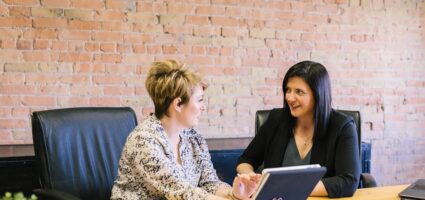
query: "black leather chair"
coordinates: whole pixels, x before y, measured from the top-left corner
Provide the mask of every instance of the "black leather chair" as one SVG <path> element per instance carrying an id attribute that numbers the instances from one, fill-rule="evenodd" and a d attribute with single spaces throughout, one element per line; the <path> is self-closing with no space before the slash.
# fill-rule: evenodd
<path id="1" fill-rule="evenodd" d="M 361 118 L 360 113 L 359 111 L 341 110 L 336 110 L 352 117 L 357 127 L 357 131 L 359 142 L 360 157 L 362 155 L 361 144 L 362 144 L 361 139 Z M 359 184 L 359 188 L 377 187 L 377 184 L 373 176 L 368 173 L 363 172 L 361 175 Z M 255 123 L 255 133 L 256 135 L 259 129 L 266 121 L 268 117 L 271 110 L 260 110 L 256 112 Z"/>
<path id="2" fill-rule="evenodd" d="M 35 112 L 31 115 L 32 121 L 32 128 L 36 162 L 38 167 L 40 183 L 43 188 L 34 190 L 39 199 L 80 199 L 101 200 L 110 198 L 112 186 L 117 174 L 118 162 L 124 145 L 129 134 L 137 125 L 137 119 L 135 113 L 131 108 L 125 107 L 114 108 L 108 107 L 88 107 L 84 108 L 72 108 L 51 110 Z"/>

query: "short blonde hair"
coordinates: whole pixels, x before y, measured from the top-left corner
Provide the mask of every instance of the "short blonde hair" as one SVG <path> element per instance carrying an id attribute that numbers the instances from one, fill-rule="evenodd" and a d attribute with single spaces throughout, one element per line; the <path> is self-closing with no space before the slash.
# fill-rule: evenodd
<path id="1" fill-rule="evenodd" d="M 170 105 L 175 98 L 180 98 L 182 99 L 181 103 L 184 104 L 188 102 L 193 93 L 194 88 L 200 84 L 204 90 L 208 87 L 207 83 L 203 79 L 201 75 L 193 71 L 186 69 L 185 65 L 176 60 L 172 60 L 168 60 L 153 62 L 150 67 L 145 83 L 146 88 L 154 104 L 155 110 L 155 116 L 159 119 L 163 117 L 164 115 L 168 116 L 167 111 Z"/>

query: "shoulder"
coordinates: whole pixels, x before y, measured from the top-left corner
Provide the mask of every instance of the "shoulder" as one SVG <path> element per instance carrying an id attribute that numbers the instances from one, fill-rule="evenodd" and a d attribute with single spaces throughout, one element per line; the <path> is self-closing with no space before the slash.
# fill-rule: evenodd
<path id="1" fill-rule="evenodd" d="M 331 114 L 331 118 L 330 118 L 332 125 L 338 125 L 343 126 L 349 123 L 354 123 L 354 119 L 350 116 L 340 111 L 335 110 L 333 109 Z"/>
<path id="2" fill-rule="evenodd" d="M 353 118 L 350 116 L 340 111 L 334 110 L 333 108 L 332 113 L 330 119 L 330 127 L 331 131 L 334 131 L 339 132 L 343 129 L 347 128 L 351 128 L 356 127 L 356 125 Z"/>
<path id="3" fill-rule="evenodd" d="M 281 122 L 283 117 L 284 117 L 284 108 L 275 108 L 271 110 L 270 111 L 267 121 L 276 122 Z"/>
<path id="4" fill-rule="evenodd" d="M 153 116 L 149 115 L 151 116 L 148 116 L 138 125 L 135 128 L 130 134 L 127 139 L 127 144 L 130 145 L 135 145 L 140 146 L 141 143 L 145 145 L 152 144 L 162 144 L 166 143 L 166 139 L 163 127 L 161 125 L 158 119 L 157 119 Z"/>

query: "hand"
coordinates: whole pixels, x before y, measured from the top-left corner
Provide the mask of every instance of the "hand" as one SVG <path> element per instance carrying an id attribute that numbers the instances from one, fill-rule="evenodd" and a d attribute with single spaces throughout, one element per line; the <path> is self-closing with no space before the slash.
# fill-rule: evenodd
<path id="1" fill-rule="evenodd" d="M 261 175 L 253 173 L 254 174 L 238 174 L 235 178 L 233 184 L 233 195 L 239 199 L 249 199 L 249 198 L 256 190 L 258 186 L 259 178 L 260 180 Z"/>

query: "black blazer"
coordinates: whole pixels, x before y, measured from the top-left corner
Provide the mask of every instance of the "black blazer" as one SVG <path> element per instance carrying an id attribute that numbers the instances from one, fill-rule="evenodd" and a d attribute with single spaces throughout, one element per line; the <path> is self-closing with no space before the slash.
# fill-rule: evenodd
<path id="1" fill-rule="evenodd" d="M 326 167 L 327 171 L 322 180 L 328 193 L 328 196 L 332 198 L 352 196 L 357 188 L 359 181 L 361 169 L 360 164 L 357 133 L 355 124 L 352 118 L 342 113 L 332 110 L 329 127 L 327 133 L 321 138 L 314 141 L 311 154 L 310 164 L 319 164 Z M 250 163 L 256 171 L 260 165 L 264 162 L 264 168 L 281 167 L 285 150 L 292 133 L 287 123 L 289 120 L 284 117 L 282 108 L 271 111 L 267 120 L 239 159 L 237 164 L 244 163 Z"/>

